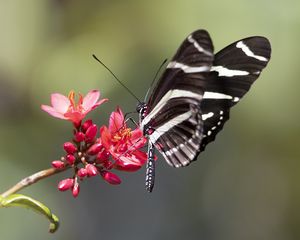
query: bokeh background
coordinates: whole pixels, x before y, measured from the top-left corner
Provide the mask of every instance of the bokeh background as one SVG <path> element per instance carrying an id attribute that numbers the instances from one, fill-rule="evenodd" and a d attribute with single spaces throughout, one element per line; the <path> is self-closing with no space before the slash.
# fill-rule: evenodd
<path id="1" fill-rule="evenodd" d="M 136 102 L 90 54 L 94 53 L 107 64 L 132 91 L 143 98 L 157 68 L 164 58 L 171 58 L 184 38 L 195 29 L 203 28 L 209 31 L 217 51 L 235 40 L 254 35 L 264 35 L 272 42 L 272 60 L 246 97 L 231 112 L 231 118 L 224 130 L 199 158 L 197 162 L 184 169 L 172 169 L 160 157 L 158 161 L 156 185 L 152 195 L 144 191 L 144 169 L 135 174 L 121 173 L 123 183 L 119 186 L 110 186 L 97 177 L 81 183 L 81 194 L 74 200 L 70 193 L 60 193 L 56 188 L 58 181 L 72 173 L 67 172 L 42 181 L 22 192 L 47 204 L 61 219 L 61 228 L 53 235 L 47 233 L 48 222 L 42 217 L 30 211 L 18 208 L 0 209 L 0 238 L 9 240 L 30 239 L 63 239 L 67 240 L 100 239 L 148 240 L 152 239 L 225 240 L 300 240 L 300 157 L 299 144 L 300 126 L 299 95 L 300 85 L 299 76 L 300 0 L 230 0 L 226 1 L 190 0 L 141 1 L 75 0 L 0 0 L 0 162 L 0 186 L 2 192 L 24 177 L 50 166 L 50 162 L 63 154 L 61 146 L 71 135 L 71 123 L 52 118 L 40 110 L 40 103 L 49 104 L 52 91 L 67 94 L 71 89 L 85 93 L 92 89 L 100 89 L 103 96 L 111 100 L 90 116 L 98 123 L 107 123 L 110 112 L 119 104 L 125 112 L 135 111 Z"/>

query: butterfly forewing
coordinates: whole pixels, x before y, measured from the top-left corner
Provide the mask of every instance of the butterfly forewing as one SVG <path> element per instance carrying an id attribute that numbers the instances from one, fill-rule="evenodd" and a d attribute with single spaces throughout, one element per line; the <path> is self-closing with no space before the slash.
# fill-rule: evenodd
<path id="1" fill-rule="evenodd" d="M 217 133 L 222 129 L 224 124 L 229 118 L 229 110 L 234 105 L 247 93 L 253 83 L 259 76 L 261 72 L 266 66 L 270 59 L 271 51 L 271 47 L 269 41 L 263 37 L 250 37 L 231 44 L 216 54 L 210 74 L 206 81 L 205 92 L 201 104 L 202 118 L 204 123 L 203 128 L 203 138 L 200 151 L 203 151 L 208 143 L 214 140 Z"/>
<path id="2" fill-rule="evenodd" d="M 204 81 L 208 74 L 213 60 L 213 45 L 209 35 L 206 30 L 198 30 L 189 35 L 180 46 L 177 52 L 167 66 L 165 70 L 152 93 L 148 102 L 149 111 L 156 107 L 156 106 L 169 90 L 174 89 L 185 90 L 200 94 L 203 94 Z"/>
<path id="3" fill-rule="evenodd" d="M 210 38 L 208 34 L 205 30 L 198 30 L 188 36 L 182 44 L 162 75 L 147 104 L 148 108 L 148 113 L 141 123 L 143 129 L 151 128 L 151 134 L 148 133 L 150 142 L 157 148 L 171 166 L 178 167 L 185 166 L 194 160 L 199 150 L 202 138 L 202 125 L 200 105 L 204 92 L 205 80 L 209 75 L 213 60 L 213 46 Z"/>

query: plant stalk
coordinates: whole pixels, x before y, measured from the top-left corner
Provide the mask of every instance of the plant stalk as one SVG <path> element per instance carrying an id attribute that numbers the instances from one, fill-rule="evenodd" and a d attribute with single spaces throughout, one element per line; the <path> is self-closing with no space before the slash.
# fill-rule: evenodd
<path id="1" fill-rule="evenodd" d="M 0 195 L 5 198 L 6 197 L 19 191 L 37 182 L 42 179 L 46 178 L 63 171 L 70 167 L 66 167 L 62 169 L 58 169 L 52 168 L 46 169 L 33 174 L 23 179 L 12 187 Z"/>

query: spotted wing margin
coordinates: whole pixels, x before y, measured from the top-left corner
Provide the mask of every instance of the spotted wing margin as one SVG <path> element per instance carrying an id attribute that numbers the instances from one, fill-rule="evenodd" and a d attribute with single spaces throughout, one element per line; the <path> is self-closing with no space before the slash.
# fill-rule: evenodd
<path id="1" fill-rule="evenodd" d="M 166 69 L 160 78 L 149 99 L 147 106 L 149 107 L 149 111 L 153 110 L 158 103 L 170 89 L 178 89 L 190 91 L 199 94 L 203 94 L 203 87 L 205 80 L 209 73 L 213 60 L 213 45 L 210 37 L 207 31 L 203 30 L 197 30 L 189 35 L 180 46 L 177 52 L 167 66 Z"/>
<path id="2" fill-rule="evenodd" d="M 202 139 L 202 124 L 199 100 L 187 97 L 181 98 L 171 98 L 163 108 L 160 114 L 157 115 L 149 124 L 153 129 L 154 132 L 149 136 L 149 141 L 151 141 L 166 160 L 168 164 L 174 167 L 181 167 L 186 166 L 195 159 L 198 153 Z"/>
<path id="3" fill-rule="evenodd" d="M 269 62 L 271 54 L 271 49 L 270 42 L 264 37 L 260 37 L 256 36 L 243 39 L 233 43 L 216 54 L 215 57 L 209 78 L 207 78 L 207 84 L 205 88 L 205 92 L 201 104 L 202 118 L 204 123 L 203 128 L 203 139 L 200 151 L 204 150 L 206 145 L 212 141 L 214 141 L 217 134 L 223 127 L 224 123 L 229 119 L 229 114 L 230 108 L 236 104 L 248 91 L 253 83 L 259 76 L 261 72 Z"/>

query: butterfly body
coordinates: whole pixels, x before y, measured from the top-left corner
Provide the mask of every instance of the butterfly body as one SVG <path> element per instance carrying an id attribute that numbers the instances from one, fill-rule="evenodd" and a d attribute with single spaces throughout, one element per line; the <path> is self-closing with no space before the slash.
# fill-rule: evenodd
<path id="1" fill-rule="evenodd" d="M 263 37 L 252 37 L 243 39 L 231 44 L 216 54 L 213 53 L 213 45 L 209 34 L 204 30 L 197 30 L 188 36 L 181 45 L 175 55 L 169 63 L 146 103 L 140 103 L 137 108 L 139 115 L 140 127 L 144 134 L 149 139 L 148 152 L 148 160 L 146 178 L 146 188 L 150 193 L 153 189 L 155 172 L 154 152 L 155 148 L 160 152 L 169 165 L 177 168 L 189 165 L 192 161 L 196 160 L 200 152 L 204 151 L 207 144 L 215 140 L 217 133 L 222 129 L 224 124 L 229 118 L 229 111 L 245 94 L 267 64 L 270 58 L 271 48 L 269 41 Z"/>

